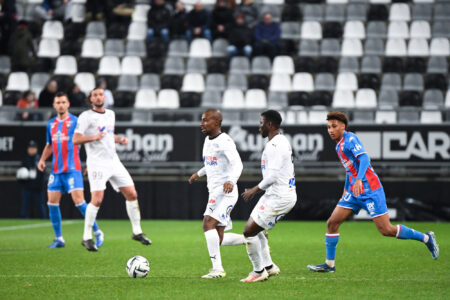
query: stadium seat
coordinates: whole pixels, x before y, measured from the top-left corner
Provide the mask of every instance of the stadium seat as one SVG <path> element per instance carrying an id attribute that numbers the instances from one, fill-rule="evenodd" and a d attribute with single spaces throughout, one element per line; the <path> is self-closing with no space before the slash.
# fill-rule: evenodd
<path id="1" fill-rule="evenodd" d="M 356 75 L 353 73 L 346 72 L 344 73 L 339 73 L 336 80 L 336 90 L 345 90 L 356 91 L 358 88 L 358 83 Z"/>
<path id="2" fill-rule="evenodd" d="M 243 93 L 241 90 L 233 89 L 228 89 L 224 92 L 223 97 L 222 104 L 222 108 L 227 109 L 241 109 L 245 107 L 245 102 Z"/>
<path id="3" fill-rule="evenodd" d="M 109 39 L 105 41 L 104 50 L 104 55 L 107 56 L 114 56 L 121 57 L 125 55 L 125 50 L 124 45 L 122 40 L 118 39 Z"/>
<path id="4" fill-rule="evenodd" d="M 450 46 L 449 39 L 445 38 L 434 38 L 431 40 L 430 49 L 430 55 L 433 56 L 449 56 L 450 54 Z"/>
<path id="5" fill-rule="evenodd" d="M 361 63 L 361 73 L 381 73 L 381 61 L 379 57 L 377 56 L 364 56 Z"/>
<path id="6" fill-rule="evenodd" d="M 147 52 L 145 42 L 142 40 L 128 40 L 126 46 L 126 56 L 134 56 L 145 57 L 147 56 Z"/>
<path id="7" fill-rule="evenodd" d="M 117 91 L 125 91 L 136 92 L 138 89 L 138 80 L 137 76 L 133 75 L 120 75 L 119 77 Z"/>
<path id="8" fill-rule="evenodd" d="M 427 74 L 425 78 L 425 89 L 439 89 L 443 91 L 447 90 L 448 86 L 447 85 L 446 76 L 445 76 L 442 74 Z"/>
<path id="9" fill-rule="evenodd" d="M 250 73 L 250 62 L 248 58 L 244 56 L 236 56 L 231 59 L 229 73 L 232 74 L 245 74 L 245 75 Z"/>
<path id="10" fill-rule="evenodd" d="M 294 63 L 291 57 L 289 56 L 276 56 L 274 59 L 272 67 L 272 73 L 275 74 L 287 74 L 291 75 L 295 73 Z"/>
<path id="11" fill-rule="evenodd" d="M 260 89 L 267 90 L 269 87 L 270 82 L 268 76 L 264 75 L 251 75 L 249 79 L 249 83 L 248 85 L 249 89 Z"/>
<path id="12" fill-rule="evenodd" d="M 404 78 L 403 89 L 403 90 L 408 91 L 423 91 L 424 89 L 424 83 L 422 75 L 418 73 L 407 73 Z"/>
<path id="13" fill-rule="evenodd" d="M 450 107 L 450 90 L 447 90 L 445 100 L 445 107 L 448 108 Z"/>
<path id="14" fill-rule="evenodd" d="M 76 63 L 75 57 L 71 56 L 64 55 L 57 58 L 55 71 L 53 72 L 56 74 L 71 75 L 75 75 L 77 72 L 77 61 Z"/>
<path id="15" fill-rule="evenodd" d="M 437 21 L 433 23 L 432 30 L 432 36 L 435 38 L 450 38 L 450 21 Z"/>
<path id="16" fill-rule="evenodd" d="M 385 57 L 383 64 L 382 71 L 386 73 L 402 73 L 403 71 L 403 60 L 399 57 Z"/>
<path id="17" fill-rule="evenodd" d="M 272 74 L 272 69 L 271 62 L 269 58 L 265 56 L 257 56 L 252 59 L 251 69 L 251 73 L 254 74 L 261 74 L 268 75 Z"/>
<path id="18" fill-rule="evenodd" d="M 315 82 L 315 89 L 319 91 L 334 91 L 335 87 L 335 83 L 333 75 L 329 73 L 319 73 L 316 75 Z"/>
<path id="19" fill-rule="evenodd" d="M 142 62 L 140 58 L 136 56 L 127 56 L 122 59 L 121 68 L 121 74 L 128 75 L 139 75 L 143 74 L 143 67 Z"/>
<path id="20" fill-rule="evenodd" d="M 398 107 L 399 103 L 399 101 L 398 94 L 396 90 L 388 89 L 382 89 L 380 92 L 378 99 L 378 104 L 379 108 L 394 108 Z"/>
<path id="21" fill-rule="evenodd" d="M 243 91 L 247 90 L 248 85 L 247 84 L 247 79 L 245 75 L 241 74 L 231 74 L 228 76 L 227 89 L 238 89 Z"/>
<path id="22" fill-rule="evenodd" d="M 426 72 L 429 73 L 437 73 L 446 74 L 448 71 L 448 66 L 446 58 L 443 56 L 431 56 L 428 61 L 427 69 Z"/>
<path id="23" fill-rule="evenodd" d="M 372 89 L 378 91 L 380 88 L 381 83 L 380 82 L 379 76 L 376 74 L 372 74 L 366 73 L 368 74 L 361 74 L 359 80 L 359 88 L 367 88 Z"/>
<path id="24" fill-rule="evenodd" d="M 83 4 L 79 4 L 75 3 L 71 6 L 70 15 L 70 19 L 75 23 L 81 23 L 85 21 L 85 16 L 86 12 L 85 5 Z"/>
<path id="25" fill-rule="evenodd" d="M 367 17 L 368 21 L 387 21 L 389 15 L 388 10 L 386 5 L 382 4 L 371 4 L 367 13 Z"/>
<path id="26" fill-rule="evenodd" d="M 343 35 L 343 29 L 341 23 L 337 22 L 328 22 L 324 24 L 323 25 L 323 38 L 332 38 L 341 39 Z"/>
<path id="27" fill-rule="evenodd" d="M 59 21 L 46 21 L 43 26 L 42 30 L 42 34 L 41 38 L 46 39 L 55 39 L 60 40 L 64 38 L 64 31 L 62 23 Z"/>
<path id="28" fill-rule="evenodd" d="M 318 40 L 322 39 L 322 29 L 320 23 L 315 21 L 306 21 L 302 23 L 301 30 L 301 38 L 304 39 Z"/>
<path id="29" fill-rule="evenodd" d="M 404 91 L 399 93 L 399 106 L 403 107 L 406 106 L 421 107 L 423 104 L 422 98 L 419 92 L 417 91 Z"/>
<path id="30" fill-rule="evenodd" d="M 386 43 L 385 55 L 388 56 L 407 56 L 407 49 L 406 45 L 405 40 L 401 39 L 388 39 Z"/>
<path id="31" fill-rule="evenodd" d="M 219 73 L 224 74 L 228 72 L 229 67 L 229 63 L 227 58 L 217 57 L 213 57 L 207 61 L 207 69 L 208 73 Z"/>
<path id="32" fill-rule="evenodd" d="M 166 56 L 167 48 L 166 44 L 161 40 L 157 38 L 155 38 L 148 44 L 147 45 L 147 57 L 158 58 L 163 58 Z"/>
<path id="33" fill-rule="evenodd" d="M 303 9 L 303 20 L 306 21 L 316 21 L 321 22 L 323 19 L 324 11 L 323 13 L 322 5 L 318 4 L 305 4 L 304 8 Z"/>
<path id="34" fill-rule="evenodd" d="M 319 109 L 321 110 L 313 110 L 309 111 L 308 118 L 308 123 L 311 124 L 325 124 L 327 123 L 327 119 L 326 121 L 328 111 Z"/>
<path id="35" fill-rule="evenodd" d="M 61 41 L 60 50 L 60 54 L 63 55 L 79 56 L 81 52 L 81 44 L 77 41 L 65 39 Z"/>
<path id="36" fill-rule="evenodd" d="M 282 22 L 281 25 L 281 39 L 291 39 L 296 40 L 300 39 L 301 35 L 301 30 L 300 23 L 290 21 L 292 22 Z"/>
<path id="37" fill-rule="evenodd" d="M 172 74 L 181 75 L 185 74 L 185 69 L 184 62 L 183 58 L 179 57 L 167 57 L 164 64 L 164 74 Z"/>
<path id="38" fill-rule="evenodd" d="M 205 74 L 207 73 L 207 69 L 206 60 L 203 58 L 192 58 L 192 57 L 188 59 L 187 64 L 186 72 L 189 73 L 196 73 Z"/>
<path id="39" fill-rule="evenodd" d="M 360 108 L 376 108 L 377 106 L 377 100 L 375 91 L 371 89 L 359 89 L 356 94 L 355 101 L 355 107 Z"/>
<path id="40" fill-rule="evenodd" d="M 309 73 L 297 73 L 293 76 L 292 87 L 292 91 L 301 91 L 310 92 L 314 91 L 314 87 L 313 78 L 311 74 Z"/>
<path id="41" fill-rule="evenodd" d="M 140 89 L 151 89 L 157 91 L 160 89 L 160 79 L 158 74 L 146 73 L 142 75 L 140 79 Z"/>
<path id="42" fill-rule="evenodd" d="M 333 96 L 332 107 L 337 108 L 335 107 L 344 108 L 352 108 L 355 106 L 355 102 L 353 92 L 350 90 L 336 90 Z"/>
<path id="43" fill-rule="evenodd" d="M 93 74 L 91 73 L 82 72 L 77 74 L 76 75 L 74 79 L 74 83 L 78 85 L 81 91 L 83 91 L 87 96 L 95 87 L 95 78 Z"/>
<path id="44" fill-rule="evenodd" d="M 367 20 L 366 5 L 362 3 L 351 3 L 347 5 L 347 20 L 350 21 L 360 21 L 364 22 Z"/>
<path id="45" fill-rule="evenodd" d="M 378 39 L 370 38 L 366 40 L 364 44 L 364 54 L 367 55 L 380 56 L 384 56 L 385 51 L 383 39 Z"/>
<path id="46" fill-rule="evenodd" d="M 442 123 L 442 112 L 440 111 L 422 111 L 420 117 L 420 123 L 425 124 L 438 124 Z"/>
<path id="47" fill-rule="evenodd" d="M 298 5 L 285 4 L 283 7 L 281 15 L 281 20 L 284 22 L 296 22 L 301 21 L 303 16 L 301 11 Z"/>
<path id="48" fill-rule="evenodd" d="M 208 74 L 206 78 L 206 90 L 210 90 L 217 91 L 221 92 L 225 90 L 225 76 L 222 74 Z"/>
<path id="49" fill-rule="evenodd" d="M 430 24 L 426 21 L 413 21 L 410 26 L 410 37 L 413 38 L 419 38 L 430 39 L 431 37 L 431 31 Z"/>
<path id="50" fill-rule="evenodd" d="M 82 46 L 81 57 L 97 58 L 101 58 L 104 54 L 102 41 L 99 39 L 85 39 L 83 42 Z"/>
<path id="51" fill-rule="evenodd" d="M 168 89 L 162 89 L 158 94 L 158 108 L 175 109 L 179 108 L 180 107 L 179 96 L 177 91 L 176 90 Z"/>
<path id="52" fill-rule="evenodd" d="M 174 39 L 176 40 L 172 40 L 169 45 L 168 56 L 177 56 L 184 57 L 188 56 L 189 52 L 188 51 L 188 44 L 186 40 Z"/>
<path id="53" fill-rule="evenodd" d="M 420 57 L 409 57 L 406 59 L 405 68 L 405 72 L 408 73 L 425 73 L 426 71 L 426 63 L 424 58 Z"/>
<path id="54" fill-rule="evenodd" d="M 147 26 L 146 22 L 132 22 L 129 26 L 128 31 L 127 40 L 145 40 L 147 35 Z"/>
<path id="55" fill-rule="evenodd" d="M 340 56 L 341 52 L 339 41 L 338 39 L 334 39 L 326 38 L 328 39 L 323 39 L 321 43 L 321 48 L 320 55 L 323 56 Z"/>
<path id="56" fill-rule="evenodd" d="M 319 57 L 317 61 L 316 71 L 320 73 L 337 73 L 338 69 L 338 62 L 336 58 L 332 57 Z"/>
<path id="57" fill-rule="evenodd" d="M 215 40 L 214 41 L 212 45 L 212 56 L 215 57 L 226 57 L 228 54 L 227 48 L 229 45 L 228 41 L 226 39 L 220 38 Z"/>
<path id="58" fill-rule="evenodd" d="M 294 65 L 295 63 L 295 72 L 302 72 L 315 73 L 316 71 L 316 66 L 315 59 L 312 57 L 299 57 L 295 60 Z"/>
<path id="59" fill-rule="evenodd" d="M 353 123 L 370 124 L 374 123 L 374 112 L 372 111 L 354 111 L 353 113 L 353 117 L 352 121 Z"/>
<path id="60" fill-rule="evenodd" d="M 46 85 L 48 82 L 50 78 L 50 75 L 47 73 L 35 73 L 31 75 L 30 89 L 35 93 L 37 97 L 39 94 Z"/>
<path id="61" fill-rule="evenodd" d="M 6 89 L 6 91 L 25 91 L 30 89 L 30 84 L 28 74 L 24 72 L 13 72 L 9 74 Z"/>
<path id="62" fill-rule="evenodd" d="M 211 90 L 206 90 L 202 95 L 201 106 L 204 107 L 221 107 L 222 99 L 219 91 Z"/>
<path id="63" fill-rule="evenodd" d="M 190 73 L 184 76 L 181 90 L 184 92 L 197 92 L 202 93 L 205 89 L 205 83 L 202 74 Z"/>
<path id="64" fill-rule="evenodd" d="M 3 95 L 2 105 L 4 106 L 8 105 L 12 106 L 16 106 L 19 99 L 20 99 L 22 92 L 16 91 L 5 91 Z M 7 113 L 10 115 L 13 115 L 9 113 Z"/>
<path id="65" fill-rule="evenodd" d="M 5 55 L 1 55 L 0 58 L 0 73 L 2 74 L 6 74 L 11 72 L 11 62 L 10 57 Z"/>
<path id="66" fill-rule="evenodd" d="M 300 40 L 298 56 L 318 56 L 319 54 L 319 46 L 317 41 L 313 40 L 305 39 L 301 39 L 303 40 Z"/>
<path id="67" fill-rule="evenodd" d="M 147 22 L 147 17 L 150 6 L 149 4 L 137 4 L 134 6 L 134 10 L 132 16 L 132 21 L 135 22 Z"/>
<path id="68" fill-rule="evenodd" d="M 404 3 L 393 3 L 390 8 L 389 20 L 392 21 L 410 21 L 411 19 L 410 12 L 408 4 Z"/>
<path id="69" fill-rule="evenodd" d="M 409 31 L 408 24 L 404 21 L 393 21 L 389 23 L 388 30 L 388 38 L 391 39 L 408 39 L 409 37 Z"/>
<path id="70" fill-rule="evenodd" d="M 430 52 L 429 51 L 427 40 L 423 38 L 419 39 L 413 38 L 415 39 L 410 39 L 409 43 L 408 44 L 408 56 L 421 56 L 419 57 L 429 56 Z"/>
<path id="71" fill-rule="evenodd" d="M 60 54 L 60 47 L 57 39 L 43 39 L 39 42 L 39 46 L 37 56 L 40 57 L 44 57 L 55 58 L 59 56 Z"/>
<path id="72" fill-rule="evenodd" d="M 450 4 L 448 3 L 437 3 L 433 5 L 434 11 L 434 15 L 433 13 L 434 19 L 434 21 L 449 20 L 450 20 Z"/>
<path id="73" fill-rule="evenodd" d="M 364 39 L 365 37 L 365 29 L 363 23 L 360 21 L 348 21 L 345 23 L 344 30 L 344 38 L 347 39 Z"/>
<path id="74" fill-rule="evenodd" d="M 169 89 L 180 90 L 182 85 L 182 77 L 178 75 L 163 75 L 161 79 L 161 89 Z"/>
<path id="75" fill-rule="evenodd" d="M 96 73 L 98 69 L 99 65 L 99 61 L 97 59 L 91 58 L 80 58 L 78 61 L 78 70 L 79 72 L 83 72 Z"/>
<path id="76" fill-rule="evenodd" d="M 128 29 L 128 24 L 124 22 L 113 22 L 109 24 L 107 28 L 107 36 L 108 38 L 121 39 L 125 39 L 127 35 Z"/>
<path id="77" fill-rule="evenodd" d="M 86 38 L 93 39 L 106 39 L 106 28 L 104 22 L 100 21 L 92 21 L 88 23 L 86 30 Z"/>
<path id="78" fill-rule="evenodd" d="M 288 106 L 288 98 L 286 93 L 282 92 L 269 92 L 267 102 L 267 108 L 272 109 L 280 109 L 284 108 Z"/>
<path id="79" fill-rule="evenodd" d="M 327 4 L 325 7 L 325 21 L 328 22 L 344 22 L 346 18 L 346 7 L 345 5 L 337 4 Z"/>
<path id="80" fill-rule="evenodd" d="M 275 74 L 271 76 L 269 90 L 272 91 L 286 92 L 290 92 L 292 88 L 291 83 L 291 79 L 289 75 L 287 74 Z"/>
<path id="81" fill-rule="evenodd" d="M 398 112 L 398 124 L 415 124 L 419 123 L 419 113 L 418 111 L 408 110 L 402 110 Z"/>
<path id="82" fill-rule="evenodd" d="M 292 106 L 297 106 L 295 107 L 302 106 L 309 106 L 313 105 L 309 96 L 309 93 L 301 91 L 294 91 L 296 92 L 291 92 L 288 97 L 288 104 L 292 109 Z"/>
<path id="83" fill-rule="evenodd" d="M 202 38 L 197 38 L 192 41 L 192 42 L 190 46 L 189 55 L 191 57 L 199 57 L 208 58 L 212 56 L 211 44 L 210 44 L 209 40 Z"/>
<path id="84" fill-rule="evenodd" d="M 426 109 L 439 109 L 443 107 L 444 105 L 444 96 L 441 90 L 437 89 L 429 89 L 424 92 L 423 101 L 423 107 Z"/>
<path id="85" fill-rule="evenodd" d="M 397 115 L 396 111 L 376 111 L 375 114 L 375 123 L 380 124 L 396 124 L 397 122 Z"/>
<path id="86" fill-rule="evenodd" d="M 426 3 L 414 3 L 416 4 L 412 6 L 412 19 L 414 20 L 418 20 L 431 21 L 432 19 L 432 4 Z"/>
<path id="87" fill-rule="evenodd" d="M 366 37 L 369 38 L 378 38 L 385 39 L 387 36 L 387 32 L 386 23 L 381 21 L 370 21 L 372 22 L 368 22 L 366 30 Z"/>
<path id="88" fill-rule="evenodd" d="M 341 53 L 342 56 L 352 56 L 361 57 L 363 54 L 363 50 L 361 42 L 359 39 L 344 39 L 342 44 Z"/>
<path id="89" fill-rule="evenodd" d="M 331 93 L 332 92 L 324 91 L 313 91 L 310 96 L 310 100 L 312 104 L 314 109 L 318 107 L 322 107 L 322 108 L 331 106 L 332 101 L 333 97 Z"/>
<path id="90" fill-rule="evenodd" d="M 264 90 L 256 89 L 251 89 L 246 92 L 245 99 L 245 108 L 256 109 L 263 109 L 267 107 L 267 103 L 265 91 Z"/>
<path id="91" fill-rule="evenodd" d="M 185 107 L 183 108 L 190 107 L 199 107 L 201 103 L 201 94 L 196 92 L 182 92 L 180 95 L 180 107 Z M 186 117 L 189 118 L 191 117 Z"/>
<path id="92" fill-rule="evenodd" d="M 117 76 L 121 74 L 121 67 L 120 62 L 118 57 L 110 56 L 105 56 L 103 57 L 102 57 L 99 64 L 98 75 L 113 75 Z"/>
<path id="93" fill-rule="evenodd" d="M 356 74 L 359 73 L 359 64 L 357 58 L 353 57 L 342 57 L 339 62 L 339 69 L 338 67 L 339 73 L 347 72 L 356 73 Z"/>

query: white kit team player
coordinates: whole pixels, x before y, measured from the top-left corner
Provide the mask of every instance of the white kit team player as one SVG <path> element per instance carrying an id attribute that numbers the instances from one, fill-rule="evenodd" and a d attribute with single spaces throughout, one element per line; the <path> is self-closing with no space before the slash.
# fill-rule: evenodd
<path id="1" fill-rule="evenodd" d="M 219 278 L 227 276 L 222 265 L 220 250 L 220 245 L 237 245 L 245 243 L 244 235 L 232 233 L 224 233 L 225 230 L 231 229 L 231 223 L 230 214 L 238 199 L 238 194 L 237 181 L 241 174 L 243 167 L 240 157 L 234 142 L 229 135 L 221 132 L 222 114 L 217 109 L 209 109 L 203 113 L 201 123 L 202 132 L 207 135 L 203 148 L 203 155 L 204 167 L 190 177 L 189 182 L 191 184 L 200 177 L 206 175 L 209 194 L 208 203 L 204 214 L 203 227 L 209 253 L 213 266 L 209 273 L 201 277 L 204 278 Z"/>
<path id="2" fill-rule="evenodd" d="M 132 178 L 121 162 L 116 152 L 115 143 L 119 143 L 125 145 L 128 143 L 128 139 L 114 134 L 115 122 L 115 113 L 111 110 L 104 108 L 105 97 L 103 89 L 98 88 L 93 90 L 89 96 L 89 100 L 93 106 L 92 109 L 84 112 L 79 116 L 77 125 L 73 139 L 73 144 L 86 144 L 88 177 L 90 185 L 91 195 L 91 201 L 88 205 L 86 211 L 84 232 L 82 244 L 88 251 L 97 251 L 97 248 L 93 242 L 92 237 L 92 227 L 95 221 L 98 211 L 103 199 L 107 181 L 109 181 L 115 190 L 121 192 L 126 199 L 126 210 L 131 222 L 133 234 L 131 238 L 145 245 L 150 245 L 151 241 L 143 234 L 140 223 L 141 217 L 137 197 L 137 193 Z"/>
<path id="3" fill-rule="evenodd" d="M 246 239 L 248 255 L 253 265 L 253 271 L 245 278 L 240 281 L 245 282 L 254 282 L 266 280 L 272 275 L 276 275 L 280 273 L 280 269 L 272 261 L 269 251 L 268 241 L 261 230 L 268 230 L 274 227 L 278 221 L 291 211 L 296 203 L 297 199 L 292 151 L 291 145 L 285 136 L 280 133 L 280 126 L 282 119 L 279 113 L 273 110 L 269 110 L 262 113 L 260 121 L 259 130 L 263 138 L 268 137 L 268 141 L 263 152 L 262 157 L 261 164 L 263 179 L 259 184 L 250 189 L 246 189 L 242 196 L 245 201 L 251 200 L 258 191 L 264 190 L 265 194 L 260 199 L 254 208 L 250 216 L 244 229 L 244 235 Z"/>

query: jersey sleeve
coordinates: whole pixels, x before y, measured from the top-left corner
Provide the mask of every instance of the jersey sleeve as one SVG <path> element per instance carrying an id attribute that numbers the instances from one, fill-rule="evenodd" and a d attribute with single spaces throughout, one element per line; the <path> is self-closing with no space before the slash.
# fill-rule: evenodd
<path id="1" fill-rule="evenodd" d="M 350 136 L 347 146 L 354 156 L 357 157 L 362 154 L 367 153 L 364 148 L 364 147 L 357 137 L 355 136 L 357 135 L 354 135 Z"/>
<path id="2" fill-rule="evenodd" d="M 83 135 L 85 135 L 85 133 L 87 129 L 89 124 L 88 121 L 87 115 L 84 113 L 82 113 L 79 117 L 76 123 L 77 123 L 75 131 L 75 133 L 79 133 Z"/>
<path id="3" fill-rule="evenodd" d="M 223 151 L 224 154 L 231 166 L 230 169 L 230 174 L 228 180 L 235 184 L 236 184 L 241 174 L 243 169 L 243 165 L 240 157 L 235 145 L 233 141 L 230 138 L 226 140 Z"/>
<path id="4" fill-rule="evenodd" d="M 46 131 L 46 143 L 50 145 L 52 144 L 51 131 L 51 129 L 50 122 L 47 122 Z"/>
<path id="5" fill-rule="evenodd" d="M 276 149 L 276 145 L 270 145 L 266 150 L 268 160 L 266 163 L 266 169 L 269 170 L 277 171 L 281 169 L 283 160 L 283 153 L 282 149 Z"/>

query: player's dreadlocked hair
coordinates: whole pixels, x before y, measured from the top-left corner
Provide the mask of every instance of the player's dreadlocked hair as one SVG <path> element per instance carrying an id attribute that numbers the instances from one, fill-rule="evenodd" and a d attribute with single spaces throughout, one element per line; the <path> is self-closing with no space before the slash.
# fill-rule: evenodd
<path id="1" fill-rule="evenodd" d="M 332 120 L 337 120 L 345 124 L 345 129 L 347 129 L 348 122 L 348 118 L 345 113 L 336 111 L 338 112 L 329 112 L 327 115 L 327 121 Z"/>
<path id="2" fill-rule="evenodd" d="M 274 110 L 268 110 L 261 113 L 261 116 L 265 118 L 265 120 L 266 120 L 272 123 L 276 129 L 279 129 L 280 125 L 282 121 L 282 118 L 279 112 Z"/>

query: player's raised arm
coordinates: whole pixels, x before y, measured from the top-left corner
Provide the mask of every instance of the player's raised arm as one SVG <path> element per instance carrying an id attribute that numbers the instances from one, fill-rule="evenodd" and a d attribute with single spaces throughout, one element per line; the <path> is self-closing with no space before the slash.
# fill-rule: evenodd
<path id="1" fill-rule="evenodd" d="M 43 172 L 45 168 L 45 161 L 49 158 L 53 151 L 51 145 L 47 144 L 46 145 L 43 150 L 41 157 L 38 163 L 38 167 L 39 171 Z"/>

